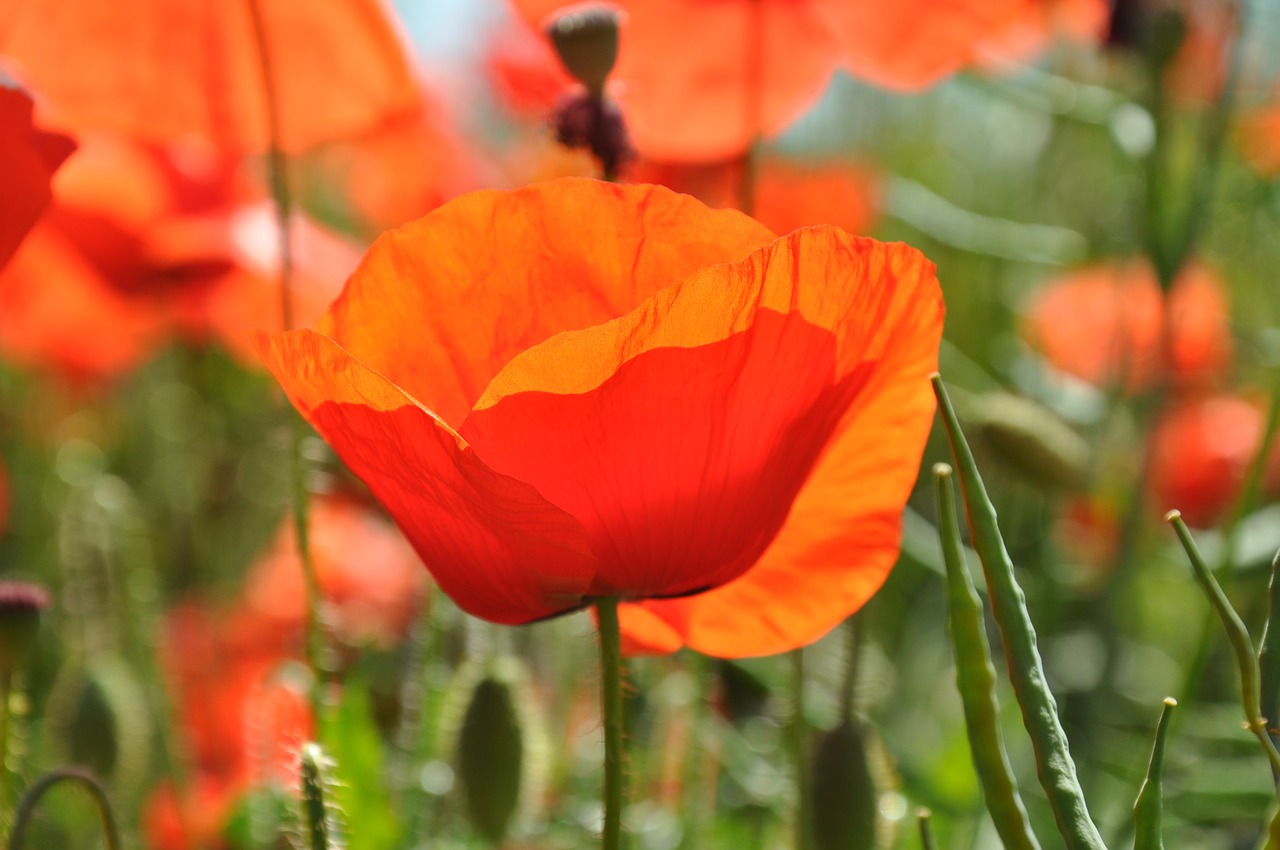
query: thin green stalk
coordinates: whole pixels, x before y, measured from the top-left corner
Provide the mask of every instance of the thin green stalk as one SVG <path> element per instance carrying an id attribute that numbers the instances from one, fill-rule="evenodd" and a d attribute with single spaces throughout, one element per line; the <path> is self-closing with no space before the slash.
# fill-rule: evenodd
<path id="1" fill-rule="evenodd" d="M 968 737 L 976 772 L 981 782 L 987 806 L 1002 843 L 1007 850 L 1039 850 L 1039 843 L 1031 827 L 1007 756 L 999 723 L 999 707 L 995 689 L 996 674 L 984 628 L 982 604 L 966 568 L 951 479 L 953 471 L 948 464 L 938 463 L 933 468 L 938 510 L 938 526 L 946 570 L 949 622 L 956 663 L 957 687 L 961 695 Z"/>
<path id="2" fill-rule="evenodd" d="M 1134 850 L 1163 850 L 1161 831 L 1163 796 L 1162 779 L 1167 736 L 1172 712 L 1178 703 L 1174 699 L 1166 697 L 1158 724 L 1147 774 L 1137 796 L 1133 809 L 1135 835 Z"/>
<path id="3" fill-rule="evenodd" d="M 61 784 L 79 784 L 86 790 L 98 811 L 106 850 L 124 850 L 114 813 L 104 789 L 94 777 L 85 771 L 72 768 L 64 768 L 47 773 L 34 783 L 20 801 L 15 821 L 8 845 L 8 850 L 22 850 L 25 844 L 26 829 L 34 813 L 36 806 L 45 794 L 55 786 Z"/>
<path id="4" fill-rule="evenodd" d="M 795 850 L 810 850 L 813 846 L 812 833 L 813 819 L 812 789 L 810 781 L 809 740 L 806 714 L 805 685 L 805 663 L 803 647 L 789 652 L 792 662 L 792 716 L 788 729 L 796 788 L 795 831 Z"/>
<path id="5" fill-rule="evenodd" d="M 10 700 L 12 680 L 12 671 L 4 670 L 0 672 L 0 823 L 8 822 L 9 816 L 10 772 L 8 768 L 10 715 Z"/>
<path id="6" fill-rule="evenodd" d="M 602 840 L 603 850 L 621 850 L 621 821 L 623 794 L 623 724 L 621 640 L 617 598 L 602 598 L 595 601 L 600 639 L 601 689 L 602 712 L 605 735 L 604 787 L 603 791 L 604 817 Z"/>
<path id="7" fill-rule="evenodd" d="M 1035 631 L 1025 604 L 1025 597 L 1015 578 L 1013 566 L 999 530 L 995 508 L 987 494 L 975 462 L 940 376 L 935 373 L 931 379 L 959 472 L 973 544 L 982 562 L 993 612 L 1002 636 L 1010 677 L 1035 754 L 1038 774 L 1067 850 L 1104 850 L 1105 846 L 1089 812 L 1058 715 L 1056 702 L 1049 688 L 1037 648 Z"/>
<path id="8" fill-rule="evenodd" d="M 1262 718 L 1266 721 L 1268 733 L 1274 745 L 1280 740 L 1280 664 L 1280 549 L 1272 561 L 1268 593 L 1268 616 L 1260 641 L 1258 660 L 1260 688 L 1259 709 Z M 1280 771 L 1273 767 L 1273 779 L 1280 781 Z"/>
<path id="9" fill-rule="evenodd" d="M 716 808 L 714 799 L 703 793 L 709 779 L 716 778 L 709 775 L 708 770 L 718 770 L 718 759 L 705 758 L 690 748 L 683 764 L 683 782 L 684 792 L 681 796 L 681 813 L 684 829 L 681 845 L 686 850 L 700 850 L 704 845 L 707 825 Z M 708 692 L 713 679 L 711 658 L 700 654 L 693 654 L 688 660 L 688 667 L 693 678 L 694 696 L 688 720 L 691 743 L 697 748 L 716 734 L 709 717 Z"/>
<path id="10" fill-rule="evenodd" d="M 917 818 L 922 850 L 936 850 L 937 845 L 932 832 L 931 823 L 931 811 L 925 808 L 923 808 L 917 811 Z"/>
<path id="11" fill-rule="evenodd" d="M 845 627 L 847 633 L 846 664 L 839 694 L 840 721 L 845 722 L 852 722 L 863 629 L 861 618 L 855 613 L 846 620 Z"/>
<path id="12" fill-rule="evenodd" d="M 1280 755 L 1267 732 L 1265 719 L 1260 713 L 1260 670 L 1250 637 L 1242 621 L 1208 568 L 1180 513 L 1174 509 L 1165 517 L 1172 525 L 1189 558 L 1196 578 L 1222 622 L 1236 659 L 1241 682 L 1241 700 L 1247 727 L 1258 739 L 1268 757 L 1274 771 L 1280 770 Z"/>
<path id="13" fill-rule="evenodd" d="M 272 59 L 259 0 L 247 0 L 253 32 L 257 45 L 268 124 L 268 159 L 270 179 L 275 206 L 279 244 L 281 313 L 283 330 L 290 330 L 295 323 L 292 287 L 293 262 L 290 223 L 291 201 L 280 124 L 280 107 Z M 305 461 L 302 451 L 304 427 L 298 416 L 290 412 L 290 469 L 293 506 L 294 531 L 303 572 L 306 593 L 305 646 L 307 662 L 313 673 L 313 685 L 310 696 L 313 713 L 318 717 L 323 646 L 319 618 L 320 590 L 310 545 Z"/>

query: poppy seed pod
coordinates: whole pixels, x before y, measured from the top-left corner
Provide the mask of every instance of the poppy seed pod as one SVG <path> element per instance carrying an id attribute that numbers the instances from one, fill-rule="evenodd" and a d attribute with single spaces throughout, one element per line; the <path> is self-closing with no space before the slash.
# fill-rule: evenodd
<path id="1" fill-rule="evenodd" d="M 7 676 L 13 673 L 24 661 L 34 645 L 39 629 L 42 613 L 50 604 L 48 592 L 39 585 L 23 582 L 0 582 L 0 674 Z"/>
<path id="2" fill-rule="evenodd" d="M 618 51 L 618 15 L 609 7 L 592 5 L 577 8 L 557 17 L 548 24 L 547 33 L 557 54 L 568 73 L 587 87 L 589 93 L 597 98 L 602 96 L 606 79 L 614 68 Z"/>

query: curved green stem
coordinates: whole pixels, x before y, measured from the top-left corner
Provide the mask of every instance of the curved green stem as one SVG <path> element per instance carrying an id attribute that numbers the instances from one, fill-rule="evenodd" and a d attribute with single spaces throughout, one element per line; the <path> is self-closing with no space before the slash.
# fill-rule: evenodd
<path id="1" fill-rule="evenodd" d="M 602 598 L 595 601 L 598 622 L 600 643 L 602 712 L 605 735 L 604 789 L 603 793 L 604 813 L 602 844 L 603 850 L 621 850 L 621 821 L 623 794 L 623 724 L 621 635 L 618 614 L 618 600 L 614 598 Z"/>
<path id="2" fill-rule="evenodd" d="M 810 850 L 813 846 L 812 836 L 813 822 L 812 788 L 810 776 L 809 743 L 805 694 L 805 666 L 804 651 L 802 646 L 789 653 L 792 660 L 792 687 L 793 705 L 789 733 L 796 787 L 795 832 L 795 850 Z"/>
<path id="3" fill-rule="evenodd" d="M 20 802 L 7 850 L 21 850 L 24 846 L 26 829 L 41 798 L 56 785 L 64 783 L 81 785 L 88 793 L 99 813 L 106 850 L 124 850 L 115 816 L 104 789 L 92 775 L 80 770 L 67 768 L 53 771 L 44 775 L 29 789 Z"/>
<path id="4" fill-rule="evenodd" d="M 252 27 L 257 46 L 267 113 L 269 146 L 268 151 L 269 173 L 277 220 L 282 328 L 289 331 L 295 324 L 293 296 L 293 262 L 290 226 L 291 203 L 279 116 L 280 106 L 272 59 L 259 0 L 247 0 Z M 293 503 L 293 526 L 303 572 L 306 595 L 305 649 L 308 665 L 314 674 L 311 701 L 313 712 L 318 714 L 321 677 L 322 634 L 319 619 L 320 590 L 310 545 L 307 515 L 308 503 L 305 460 L 302 451 L 304 427 L 298 416 L 290 413 L 290 469 Z"/>
<path id="5" fill-rule="evenodd" d="M 1209 569 L 1179 511 L 1170 511 L 1166 518 L 1172 525 L 1191 563 L 1196 578 L 1222 622 L 1235 657 L 1241 682 L 1241 700 L 1248 730 L 1257 737 L 1274 770 L 1280 771 L 1280 755 L 1267 732 L 1266 721 L 1261 715 L 1260 702 L 1260 672 L 1251 639 L 1242 621 Z"/>

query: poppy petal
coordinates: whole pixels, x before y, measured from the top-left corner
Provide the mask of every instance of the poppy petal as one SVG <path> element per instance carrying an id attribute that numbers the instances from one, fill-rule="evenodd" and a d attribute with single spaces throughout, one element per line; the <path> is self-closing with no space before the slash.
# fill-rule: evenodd
<path id="1" fill-rule="evenodd" d="M 32 125 L 33 104 L 31 99 L 17 90 L 0 86 L 0 161 L 7 165 L 0 174 L 0 196 L 4 196 L 4 203 L 0 205 L 0 269 L 12 257 L 21 241 L 51 200 L 50 179 L 58 167 L 76 147 L 71 140 L 63 136 L 40 131 Z"/>
<path id="2" fill-rule="evenodd" d="M 867 324 L 883 336 L 876 371 L 841 422 L 834 437 L 796 498 L 786 522 L 754 567 L 737 580 L 706 593 L 682 599 L 649 601 L 623 608 L 623 621 L 630 646 L 640 652 L 672 652 L 672 635 L 695 650 L 723 658 L 773 654 L 812 642 L 860 607 L 880 587 L 897 558 L 903 507 L 917 476 L 919 461 L 931 423 L 934 403 L 926 378 L 935 368 L 943 317 L 942 302 L 931 273 L 908 266 L 897 271 L 898 286 L 881 316 Z M 658 617 L 667 628 L 627 612 L 638 606 Z"/>
<path id="3" fill-rule="evenodd" d="M 940 319 L 937 286 L 930 265 L 914 249 L 854 238 L 832 227 L 796 231 L 738 263 L 707 268 L 661 292 L 628 315 L 595 328 L 563 333 L 516 357 L 494 380 L 460 431 L 494 469 L 534 485 L 542 495 L 581 521 L 602 566 L 590 593 L 645 597 L 691 594 L 729 581 L 746 571 L 769 546 L 830 437 L 876 379 L 897 337 L 937 337 L 907 309 L 925 299 L 920 315 Z M 920 391 L 929 392 L 923 371 L 913 377 Z M 906 453 L 918 458 L 922 435 Z"/>
<path id="4" fill-rule="evenodd" d="M 498 623 L 519 624 L 579 607 L 596 568 L 579 522 L 543 499 L 532 487 L 491 470 L 447 425 L 382 376 L 344 351 L 332 340 L 309 329 L 256 337 L 260 354 L 294 404 L 366 484 L 394 518 L 444 590 L 467 612 Z"/>
<path id="5" fill-rule="evenodd" d="M 654 186 L 620 186 L 572 178 L 509 192 L 479 192 L 451 201 L 425 217 L 386 234 L 377 241 L 317 329 L 337 341 L 345 350 L 417 397 L 445 421 L 457 428 L 493 377 L 513 356 L 561 331 L 594 326 L 626 313 L 652 294 L 702 267 L 739 260 L 776 237 L 763 226 L 735 211 L 711 211 L 693 199 Z"/>
<path id="6" fill-rule="evenodd" d="M 52 116 L 62 125 L 78 130 L 101 129 L 155 141 L 198 135 L 234 149 L 265 150 L 269 137 L 259 44 L 247 2 L 118 0 L 108 3 L 29 0 L 0 9 L 0 51 L 18 61 L 21 73 L 48 99 Z M 298 151 L 330 139 L 353 136 L 416 104 L 417 89 L 397 35 L 378 0 L 328 0 L 298 3 L 291 0 L 258 0 L 278 104 L 281 144 L 288 151 Z"/>

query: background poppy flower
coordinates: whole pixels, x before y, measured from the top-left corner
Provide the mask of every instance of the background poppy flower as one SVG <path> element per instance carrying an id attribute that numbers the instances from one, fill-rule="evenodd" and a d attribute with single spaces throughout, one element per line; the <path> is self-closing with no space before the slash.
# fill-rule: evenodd
<path id="1" fill-rule="evenodd" d="M 51 199 L 50 181 L 55 171 L 76 147 L 68 137 L 38 130 L 32 123 L 33 102 L 25 93 L 0 85 L 0 162 L 7 164 L 0 176 L 0 194 L 5 199 L 0 206 L 0 269 L 8 262 L 20 243 Z"/>
<path id="2" fill-rule="evenodd" d="M 1029 344 L 1058 369 L 1103 387 L 1121 381 L 1130 392 L 1149 387 L 1164 374 L 1163 325 L 1169 322 L 1170 345 L 1168 369 L 1174 381 L 1183 387 L 1213 384 L 1231 365 L 1233 350 L 1226 305 L 1220 282 L 1208 268 L 1195 262 L 1185 267 L 1167 296 L 1162 294 L 1150 266 L 1138 260 L 1124 263 L 1083 269 L 1051 282 L 1035 294 L 1028 305 L 1024 334 Z"/>
<path id="3" fill-rule="evenodd" d="M 153 141 L 168 141 L 196 134 L 226 149 L 263 150 L 269 146 L 267 105 L 258 40 L 248 4 L 178 0 L 123 0 L 107 3 L 30 0 L 0 8 L 0 52 L 18 61 L 15 73 L 47 97 L 51 121 L 77 131 L 104 130 Z M 295 152 L 329 139 L 357 135 L 385 117 L 406 110 L 417 101 L 417 89 L 395 30 L 379 0 L 322 0 L 300 4 L 286 0 L 257 0 L 276 93 L 281 147 Z"/>
<path id="4" fill-rule="evenodd" d="M 857 0 L 720 0 L 708 3 L 685 0 L 623 0 L 614 4 L 626 13 L 613 81 L 639 154 L 659 160 L 698 161 L 725 159 L 745 152 L 757 136 L 776 136 L 817 100 L 838 68 L 875 85 L 898 90 L 922 89 L 989 54 L 987 44 L 1001 38 L 1017 44 L 1020 55 L 1031 51 L 1026 33 L 1029 19 L 1047 27 L 1045 17 L 1035 17 L 1044 0 L 912 0 L 890 4 Z M 530 24 L 541 26 L 549 16 L 574 4 L 561 0 L 514 0 L 516 7 Z M 1102 0 L 1080 0 L 1096 8 L 1098 21 L 1106 16 Z"/>
<path id="5" fill-rule="evenodd" d="M 196 342 L 217 335 L 233 351 L 246 351 L 248 329 L 280 313 L 278 285 L 271 280 L 278 265 L 276 231 L 271 213 L 240 175 L 238 163 L 204 144 L 161 147 L 139 145 L 111 137 L 88 137 L 78 155 L 54 178 L 54 203 L 0 275 L 0 351 L 15 362 L 42 366 L 79 380 L 117 374 L 139 363 L 177 329 Z M 302 219 L 295 227 L 297 308 L 303 317 L 317 317 L 358 259 L 358 249 Z"/>
<path id="6" fill-rule="evenodd" d="M 656 186 L 619 186 L 569 178 L 513 192 L 471 194 L 379 239 L 317 329 L 260 336 L 263 357 L 292 400 L 390 511 L 445 590 L 468 612 L 501 623 L 524 623 L 579 607 L 595 596 L 646 598 L 700 593 L 746 574 L 778 537 L 761 581 L 784 595 L 738 611 L 740 626 L 754 632 L 769 606 L 786 607 L 786 595 L 816 592 L 804 578 L 824 555 L 833 562 L 818 595 L 842 596 L 832 581 L 878 586 L 895 555 L 901 508 L 915 473 L 932 409 L 926 377 L 935 365 L 942 305 L 931 265 L 914 249 L 850 237 L 832 228 L 804 229 L 782 239 L 735 211 L 715 211 Z M 846 607 L 835 618 L 772 631 L 772 652 L 811 639 L 849 613 Z M 864 545 L 878 554 L 871 564 L 844 549 L 848 530 L 872 531 Z M 788 554 L 802 554 L 787 582 L 777 580 Z M 864 510 L 875 517 L 867 527 L 856 522 Z"/>

